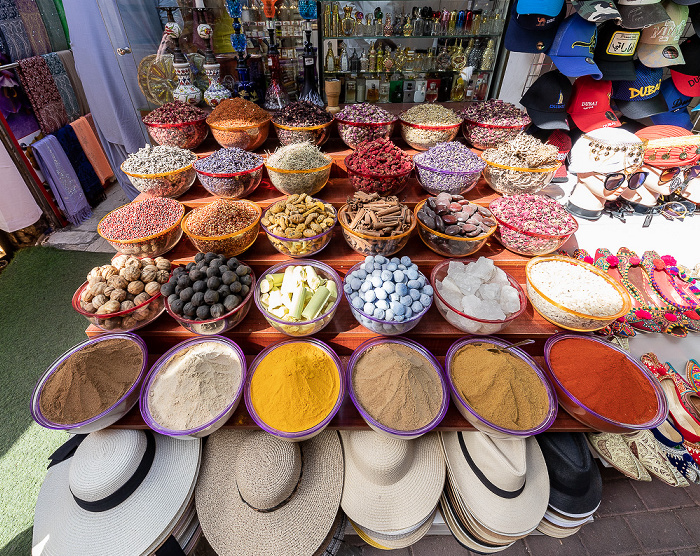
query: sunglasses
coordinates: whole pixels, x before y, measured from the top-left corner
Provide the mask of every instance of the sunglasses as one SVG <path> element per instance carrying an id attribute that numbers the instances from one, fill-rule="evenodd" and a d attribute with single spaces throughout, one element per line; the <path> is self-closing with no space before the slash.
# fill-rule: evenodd
<path id="1" fill-rule="evenodd" d="M 643 185 L 648 175 L 648 172 L 636 172 L 628 176 L 620 171 L 615 173 L 607 174 L 604 181 L 604 188 L 608 191 L 614 191 L 622 186 L 627 180 L 627 188 L 634 191 Z"/>
<path id="2" fill-rule="evenodd" d="M 659 183 L 664 184 L 676 179 L 683 172 L 683 181 L 676 184 L 674 191 L 677 191 L 681 193 L 687 188 L 691 180 L 700 177 L 700 166 L 690 166 L 686 167 L 674 167 L 663 170 L 659 178 Z"/>

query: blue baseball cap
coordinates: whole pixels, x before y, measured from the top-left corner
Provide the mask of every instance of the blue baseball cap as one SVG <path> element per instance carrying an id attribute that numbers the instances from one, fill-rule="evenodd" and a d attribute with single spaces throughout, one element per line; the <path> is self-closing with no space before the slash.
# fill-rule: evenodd
<path id="1" fill-rule="evenodd" d="M 595 24 L 584 19 L 575 12 L 565 19 L 559 27 L 551 47 L 547 53 L 561 73 L 570 77 L 576 77 L 590 75 L 595 79 L 602 79 L 602 73 L 595 63 L 593 58 L 596 44 L 597 28 Z"/>
<path id="2" fill-rule="evenodd" d="M 517 14 L 517 7 L 520 2 L 515 2 L 511 9 L 511 17 L 505 34 L 504 43 L 505 48 L 513 52 L 536 53 L 546 52 L 552 44 L 558 28 L 566 16 L 566 6 L 562 7 L 557 15 L 553 16 L 534 14 Z"/>
<path id="3" fill-rule="evenodd" d="M 691 131 L 693 126 L 687 108 L 692 98 L 682 94 L 678 90 L 675 86 L 672 79 L 668 78 L 661 83 L 660 93 L 666 101 L 669 111 L 650 116 L 652 121 L 656 125 L 672 125 L 684 128 Z"/>
<path id="4" fill-rule="evenodd" d="M 548 16 L 557 16 L 566 2 L 563 0 L 519 0 L 516 2 L 517 6 L 517 13 L 525 15 L 528 14 L 536 14 Z"/>
<path id="5" fill-rule="evenodd" d="M 662 68 L 649 68 L 637 60 L 635 64 L 636 70 L 636 79 L 629 81 L 614 81 L 612 96 L 618 109 L 627 117 L 636 120 L 669 111 L 666 101 L 660 93 L 661 83 L 663 72 Z"/>

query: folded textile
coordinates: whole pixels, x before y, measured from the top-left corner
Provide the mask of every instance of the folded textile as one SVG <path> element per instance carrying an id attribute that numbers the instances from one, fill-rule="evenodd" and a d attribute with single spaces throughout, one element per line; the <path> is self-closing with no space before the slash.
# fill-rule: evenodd
<path id="1" fill-rule="evenodd" d="M 57 88 L 45 59 L 39 55 L 18 61 L 18 73 L 23 87 L 29 99 L 41 129 L 46 134 L 50 134 L 68 123 L 68 116 L 60 94 Z"/>
<path id="2" fill-rule="evenodd" d="M 77 73 L 73 54 L 71 50 L 61 50 L 56 53 L 62 61 L 63 66 L 67 73 L 69 78 L 80 109 L 80 114 L 84 116 L 91 112 L 87 101 L 82 83 Z"/>
<path id="3" fill-rule="evenodd" d="M 53 0 L 55 8 L 56 9 L 62 26 L 64 31 L 64 34 L 68 43 L 70 43 L 70 35 L 63 3 L 63 0 Z"/>
<path id="4" fill-rule="evenodd" d="M 105 198 L 104 190 L 100 181 L 82 147 L 74 130 L 70 125 L 66 125 L 54 132 L 54 135 L 58 140 L 73 168 L 88 201 L 90 205 L 94 207 Z"/>
<path id="5" fill-rule="evenodd" d="M 52 51 L 56 51 L 65 50 L 69 48 L 68 42 L 66 36 L 62 23 L 53 0 L 36 0 L 44 25 L 50 41 Z"/>
<path id="6" fill-rule="evenodd" d="M 19 17 L 19 12 L 15 0 L 0 0 L 0 20 L 4 20 L 13 19 Z"/>
<path id="7" fill-rule="evenodd" d="M 2 51 L 14 62 L 34 55 L 28 34 L 21 18 L 19 16 L 15 18 L 0 20 L 0 39 Z"/>
<path id="8" fill-rule="evenodd" d="M 46 61 L 54 81 L 61 97 L 68 116 L 69 121 L 73 121 L 81 116 L 81 114 L 77 98 L 72 86 L 69 76 L 58 54 L 52 53 L 42 55 Z"/>
<path id="9" fill-rule="evenodd" d="M 77 176 L 69 160 L 56 137 L 52 135 L 48 135 L 32 145 L 35 158 L 58 204 L 68 221 L 74 225 L 78 225 L 92 214 L 92 212 Z"/>
<path id="10" fill-rule="evenodd" d="M 38 55 L 45 54 L 52 51 L 51 43 L 43 20 L 35 0 L 15 0 L 18 11 L 26 29 L 34 54 Z"/>
<path id="11" fill-rule="evenodd" d="M 94 129 L 87 117 L 81 117 L 70 124 L 74 131 L 82 147 L 84 152 L 103 186 L 115 175 L 110 165 L 105 153 Z"/>

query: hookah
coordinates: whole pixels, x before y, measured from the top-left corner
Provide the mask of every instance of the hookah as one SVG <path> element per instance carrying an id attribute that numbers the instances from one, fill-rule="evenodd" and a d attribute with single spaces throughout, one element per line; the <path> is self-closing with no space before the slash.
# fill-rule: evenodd
<path id="1" fill-rule="evenodd" d="M 269 49 L 267 57 L 270 74 L 270 82 L 266 92 L 263 107 L 268 110 L 280 110 L 289 104 L 289 98 L 282 85 L 278 46 L 275 40 L 275 25 L 274 21 L 268 21 L 267 24 L 269 36 Z"/>
<path id="2" fill-rule="evenodd" d="M 216 60 L 212 47 L 212 40 L 213 30 L 210 24 L 200 24 L 197 29 L 197 33 L 203 40 L 207 41 L 207 47 L 205 55 L 204 71 L 209 80 L 209 87 L 204 93 L 204 100 L 210 107 L 215 108 L 221 101 L 231 97 L 231 93 L 226 87 L 221 84 L 220 77 L 220 65 Z"/>
<path id="3" fill-rule="evenodd" d="M 304 67 L 304 81 L 299 100 L 303 100 L 311 102 L 323 108 L 325 104 L 318 91 L 316 84 L 316 78 L 315 57 L 311 40 L 311 24 L 308 22 L 305 30 L 306 38 L 304 45 L 304 51 L 302 56 Z"/>
<path id="4" fill-rule="evenodd" d="M 174 99 L 194 105 L 200 104 L 202 98 L 202 94 L 201 90 L 192 84 L 190 69 L 190 65 L 187 59 L 184 55 L 180 47 L 178 39 L 183 31 L 178 24 L 173 21 L 168 23 L 166 30 L 171 38 L 175 39 L 175 46 L 173 66 L 179 83 L 173 92 Z"/>

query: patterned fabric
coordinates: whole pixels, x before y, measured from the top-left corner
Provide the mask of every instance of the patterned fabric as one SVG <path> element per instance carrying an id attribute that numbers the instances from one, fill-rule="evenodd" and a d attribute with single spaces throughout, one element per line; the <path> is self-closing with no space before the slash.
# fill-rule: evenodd
<path id="1" fill-rule="evenodd" d="M 64 9 L 63 0 L 53 0 L 54 6 L 56 10 L 64 32 L 64 35 L 68 43 L 70 43 L 70 38 L 69 29 Z"/>
<path id="2" fill-rule="evenodd" d="M 31 45 L 33 50 L 36 55 L 45 54 L 52 51 L 50 40 L 41 15 L 35 0 L 16 0 L 16 5 L 28 34 Z"/>
<path id="3" fill-rule="evenodd" d="M 105 198 L 104 189 L 81 145 L 75 132 L 70 125 L 66 125 L 55 132 L 54 135 L 58 140 L 69 160 L 73 168 L 87 199 L 89 204 L 94 207 Z"/>
<path id="4" fill-rule="evenodd" d="M 41 129 L 46 134 L 50 134 L 68 123 L 68 117 L 60 94 L 57 88 L 45 59 L 41 55 L 18 61 L 18 72 L 23 87 L 33 108 Z"/>
<path id="5" fill-rule="evenodd" d="M 56 52 L 42 55 L 46 61 L 57 88 L 61 97 L 68 116 L 69 121 L 73 121 L 80 117 L 81 113 L 77 98 L 66 70 L 60 58 Z"/>
<path id="6" fill-rule="evenodd" d="M 81 81 L 77 74 L 73 54 L 71 50 L 63 50 L 56 53 L 59 57 L 69 77 L 72 88 L 77 99 L 80 110 L 80 114 L 84 116 L 90 113 L 90 110 Z"/>
<path id="7" fill-rule="evenodd" d="M 18 18 L 20 15 L 16 5 L 15 0 L 0 0 L 0 20 L 6 20 Z"/>
<path id="8" fill-rule="evenodd" d="M 13 62 L 33 56 L 33 52 L 28 34 L 21 18 L 17 18 L 2 20 L 0 22 L 0 37 L 2 40 L 2 51 L 8 55 Z"/>
<path id="9" fill-rule="evenodd" d="M 49 135 L 32 145 L 35 158 L 59 206 L 69 222 L 74 225 L 78 225 L 92 214 L 91 209 L 81 187 L 80 183 L 70 163 L 57 138 L 52 135 Z"/>
<path id="10" fill-rule="evenodd" d="M 35 0 L 43 21 L 51 46 L 51 50 L 56 52 L 62 50 L 67 50 L 69 47 L 65 32 L 60 18 L 53 0 Z"/>
<path id="11" fill-rule="evenodd" d="M 7 70 L 0 72 L 0 112 L 7 121 L 8 125 L 16 138 L 22 138 L 30 134 L 39 130 L 39 126 L 33 113 L 30 103 L 18 81 L 16 80 L 13 72 Z M 0 63 L 6 63 L 7 61 L 4 57 L 0 55 Z"/>
<path id="12" fill-rule="evenodd" d="M 104 151 L 98 139 L 95 131 L 87 117 L 81 117 L 70 124 L 76 135 L 84 152 L 103 186 L 114 176 Z"/>

